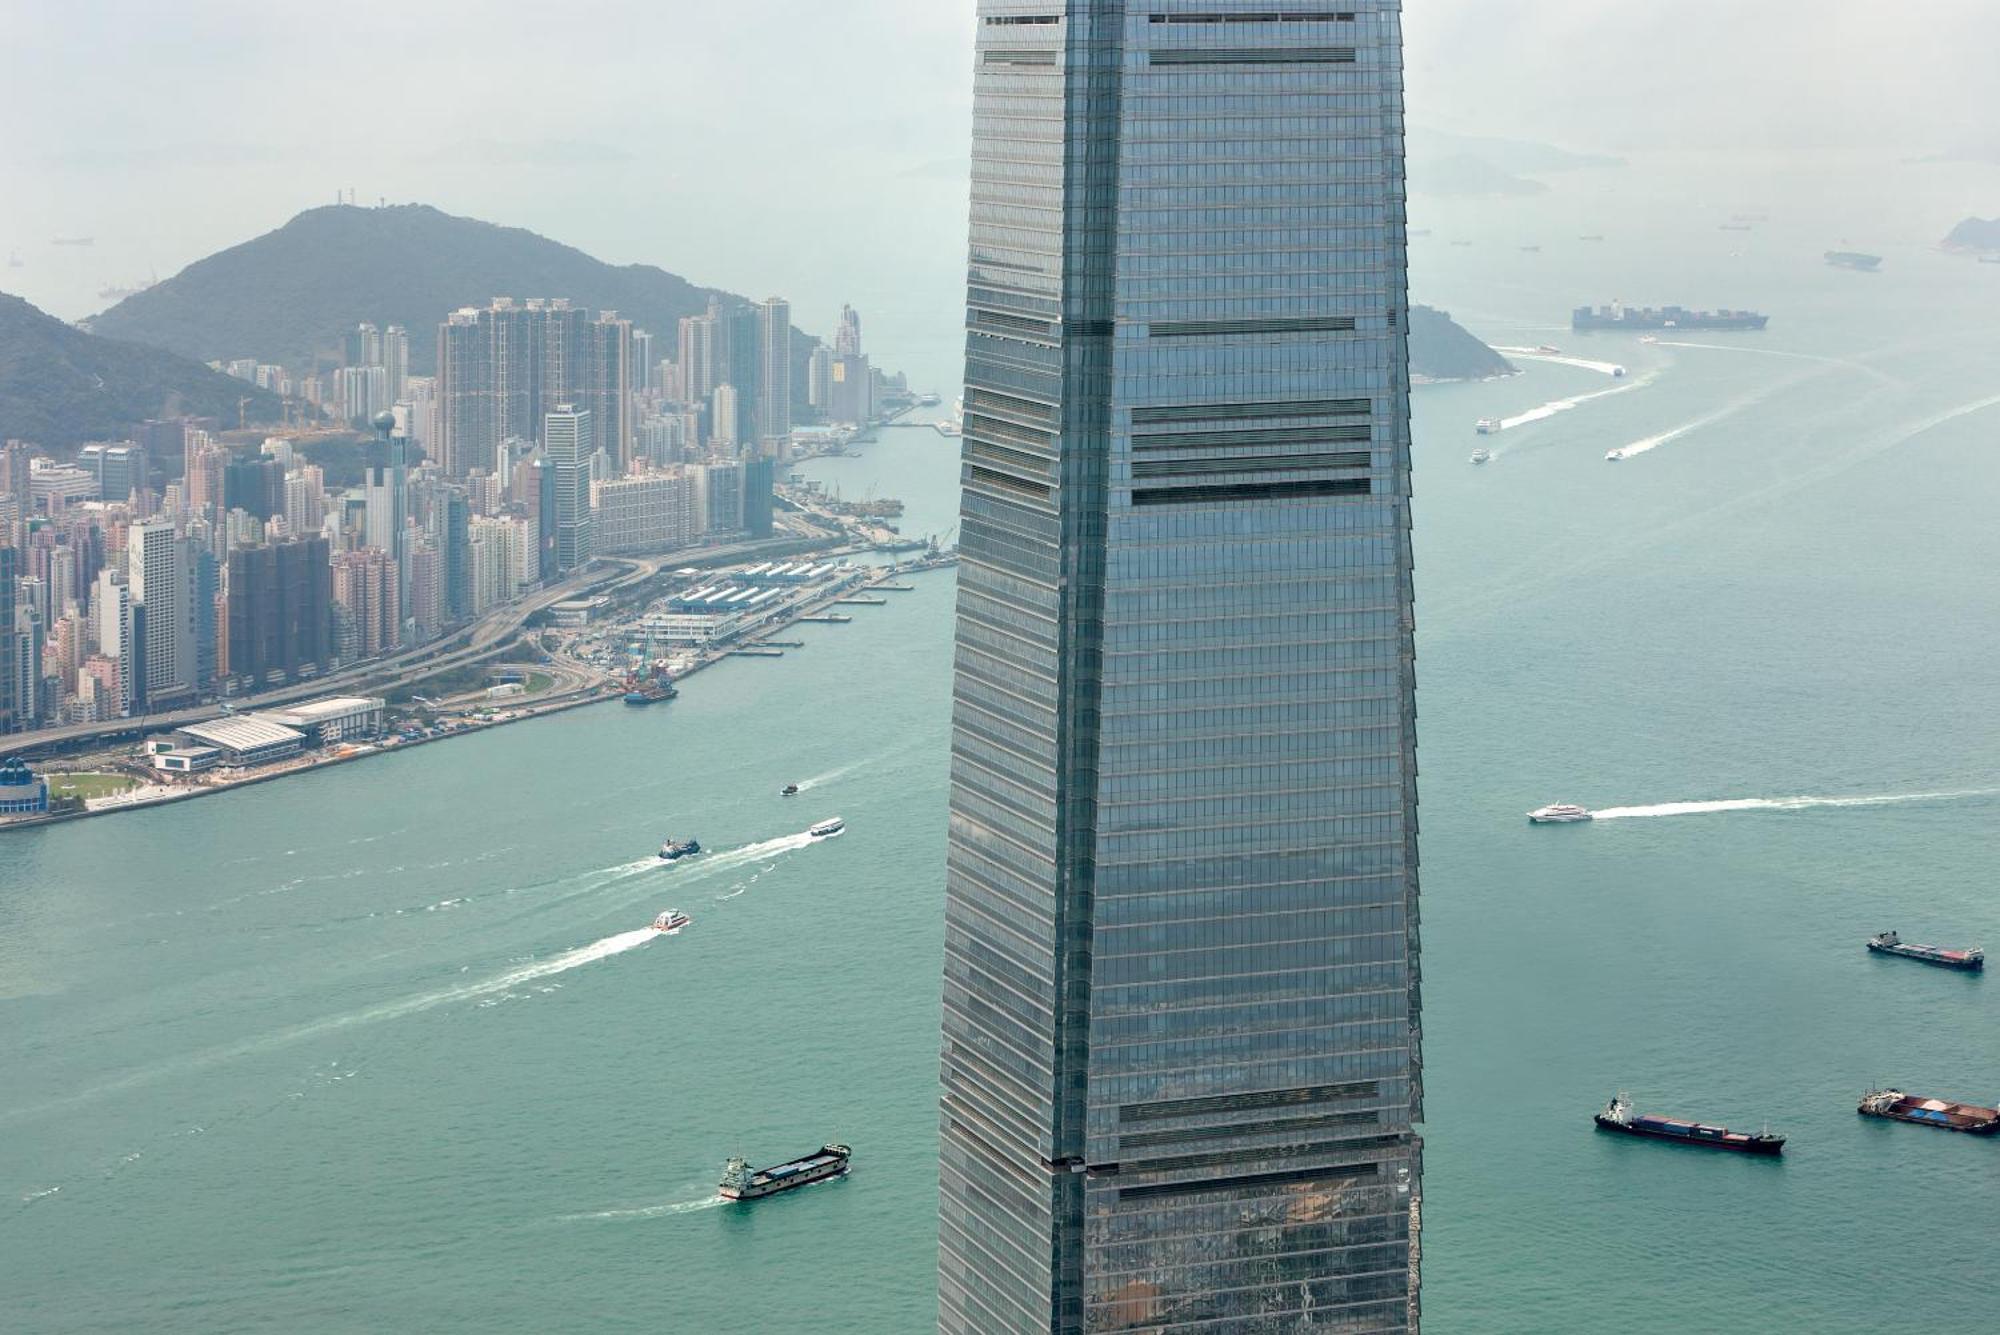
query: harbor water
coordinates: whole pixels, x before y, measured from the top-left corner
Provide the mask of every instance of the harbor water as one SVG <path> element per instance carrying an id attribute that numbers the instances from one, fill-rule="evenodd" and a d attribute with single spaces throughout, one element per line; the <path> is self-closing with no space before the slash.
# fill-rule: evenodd
<path id="1" fill-rule="evenodd" d="M 1415 253 L 1416 290 L 1494 342 L 1625 365 L 1626 377 L 1533 360 L 1509 380 L 1423 387 L 1416 395 L 1426 1090 L 1425 1327 L 1436 1335 L 1566 1331 L 1846 1333 L 1953 1325 L 1991 1305 L 2000 1145 L 1854 1115 L 1871 1083 L 1983 1104 L 2000 1100 L 2000 995 L 1987 980 L 1866 953 L 1876 931 L 1958 946 L 2000 944 L 1991 831 L 1999 818 L 2000 365 L 1992 351 L 2000 272 L 1878 235 L 1938 236 L 1955 220 L 1778 218 L 1746 236 L 1683 217 L 1674 232 L 1634 167 L 1492 215 L 1434 208 Z M 934 1322 L 936 1071 L 953 579 L 938 572 L 841 625 L 800 627 L 784 658 L 728 660 L 646 712 L 607 705 L 188 804 L 0 837 L 0 1241 L 8 1328 L 42 1332 L 424 1329 L 921 1332 Z M 906 427 L 807 475 L 907 501 L 906 533 L 946 532 L 955 522 L 956 442 Z M 1750 306 L 1774 316 L 1765 335 L 1571 336 L 1568 308 L 1621 296 L 1635 303 Z M 1788 1135 L 1772 1162 L 1596 1133 L 1590 1116 L 1624 1088 L 1639 1110 Z M 723 1161 L 779 1162 L 834 1140 L 854 1146 L 852 1176 L 746 1206 L 718 1202 Z M 1905 167 L 1880 194 L 1909 211 L 1950 184 Z M 1594 824 L 1531 828 L 1524 812 L 1560 800 L 1600 810 Z M 1889 257 L 1875 276 L 1823 264 L 1842 239 Z M 1749 173 L 1712 189 L 1721 214 L 1760 203 Z M 708 853 L 669 867 L 652 855 L 664 838 L 698 838 Z M 677 935 L 646 928 L 666 908 L 693 916 Z M 814 843 L 804 831 L 838 814 L 847 833 Z M 1480 439 L 1475 419 L 1534 419 Z"/>

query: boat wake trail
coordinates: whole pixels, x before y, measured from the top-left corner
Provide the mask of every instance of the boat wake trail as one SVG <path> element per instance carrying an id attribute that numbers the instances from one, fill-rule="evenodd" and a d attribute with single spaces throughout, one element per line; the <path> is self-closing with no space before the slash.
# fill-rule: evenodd
<path id="1" fill-rule="evenodd" d="M 1863 808 L 1972 799 L 2000 795 L 2000 787 L 1928 792 L 1837 797 L 1802 796 L 1783 798 L 1752 798 L 1681 802 L 1604 809 L 1593 813 L 1598 820 L 1668 817 L 1750 811 L 1796 811 L 1818 809 Z"/>
<path id="2" fill-rule="evenodd" d="M 726 1204 L 723 1196 L 713 1195 L 699 1200 L 583 1213 L 559 1216 L 557 1222 L 570 1223 L 617 1221 L 648 1219 L 698 1212 Z"/>
<path id="3" fill-rule="evenodd" d="M 1613 388 L 1553 401 L 1518 415 L 1502 419 L 1499 424 L 1503 432 L 1550 418 L 1596 400 L 1631 392 L 1650 385 L 1659 377 L 1656 371 L 1627 383 Z"/>
<path id="4" fill-rule="evenodd" d="M 1622 372 L 1619 364 L 1544 352 L 1537 348 L 1495 347 L 1496 351 L 1511 357 L 1573 367 L 1606 375 L 1617 375 Z"/>

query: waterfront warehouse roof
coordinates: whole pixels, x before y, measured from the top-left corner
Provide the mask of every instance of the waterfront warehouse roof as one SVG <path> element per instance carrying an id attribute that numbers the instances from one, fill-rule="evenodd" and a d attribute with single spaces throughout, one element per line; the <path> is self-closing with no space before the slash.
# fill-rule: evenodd
<path id="1" fill-rule="evenodd" d="M 387 705 L 383 699 L 370 697 L 334 697 L 285 707 L 269 716 L 281 722 L 300 721 L 315 723 L 331 718 L 340 718 L 356 713 L 383 709 Z"/>
<path id="2" fill-rule="evenodd" d="M 275 746 L 304 743 L 303 733 L 261 717 L 240 715 L 182 727 L 178 731 L 184 735 L 228 752 L 245 753 Z"/>

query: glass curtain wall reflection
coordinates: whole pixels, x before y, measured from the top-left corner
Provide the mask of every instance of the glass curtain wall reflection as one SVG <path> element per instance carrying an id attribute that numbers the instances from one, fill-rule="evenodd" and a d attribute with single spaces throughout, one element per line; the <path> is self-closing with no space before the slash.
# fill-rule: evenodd
<path id="1" fill-rule="evenodd" d="M 980 0 L 943 1022 L 940 1329 L 955 1332 L 1414 1330 L 1421 1109 L 1402 69 L 1399 3 L 1351 0 L 1339 9 L 1253 0 Z"/>

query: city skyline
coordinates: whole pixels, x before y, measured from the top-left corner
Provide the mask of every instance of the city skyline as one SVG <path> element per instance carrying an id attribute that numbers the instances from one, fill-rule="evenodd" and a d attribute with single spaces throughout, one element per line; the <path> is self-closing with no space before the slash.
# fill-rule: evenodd
<path id="1" fill-rule="evenodd" d="M 1198 0 L 1160 0 L 1143 14 L 1089 1 L 982 0 L 977 65 L 961 544 L 944 978 L 939 1329 L 959 1335 L 1116 1330 L 1414 1329 L 1422 1099 L 1416 956 L 1416 778 L 1401 38 L 1396 0 L 1331 11 L 1215 13 Z"/>

